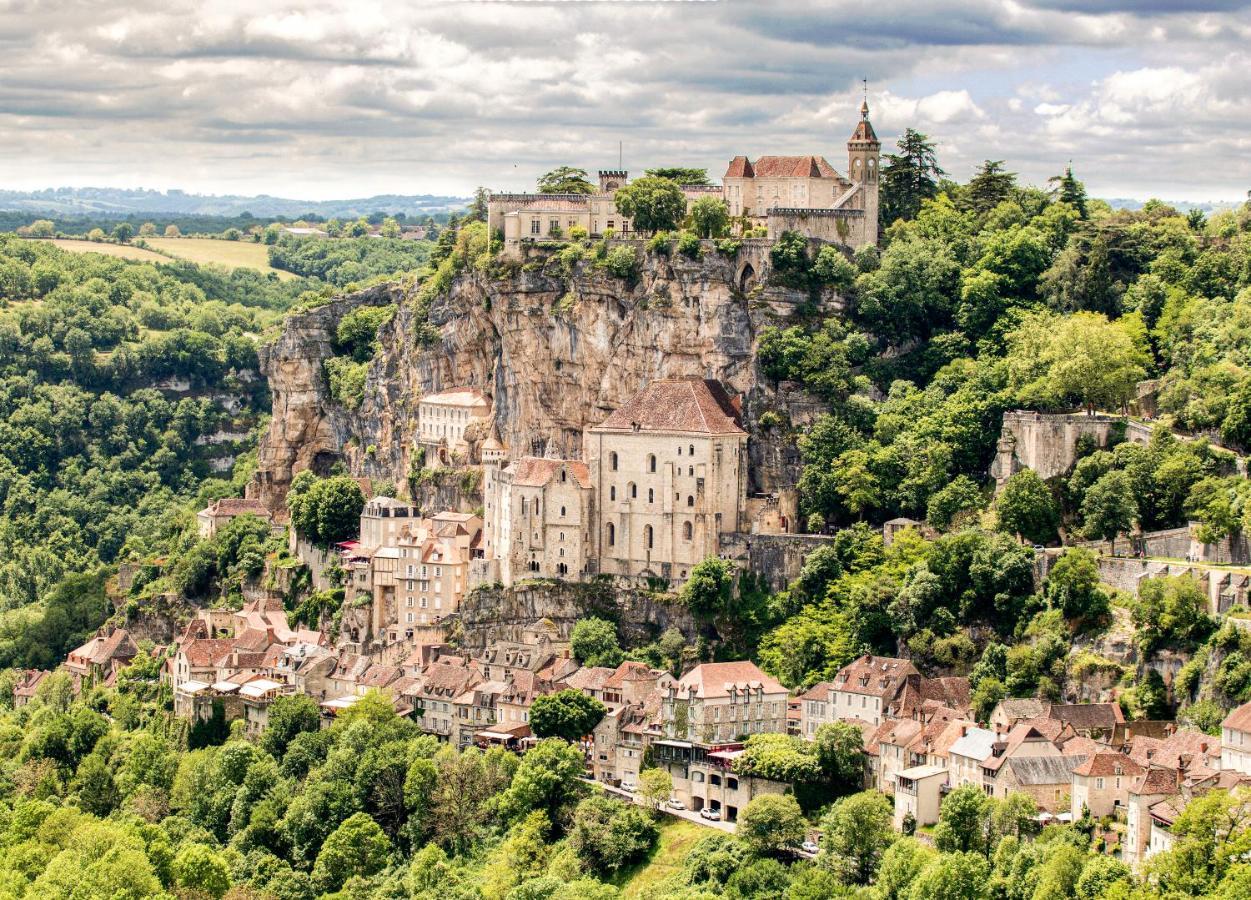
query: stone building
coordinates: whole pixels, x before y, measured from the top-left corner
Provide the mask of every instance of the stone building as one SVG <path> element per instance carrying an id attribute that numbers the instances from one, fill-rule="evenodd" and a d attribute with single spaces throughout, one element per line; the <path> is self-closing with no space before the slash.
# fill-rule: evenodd
<path id="1" fill-rule="evenodd" d="M 268 524 L 272 521 L 270 510 L 258 500 L 238 498 L 221 498 L 197 513 L 198 536 L 205 539 L 211 538 L 221 528 L 240 515 L 254 515 Z"/>
<path id="2" fill-rule="evenodd" d="M 848 142 L 848 172 L 841 176 L 823 156 L 763 156 L 753 162 L 743 155 L 732 159 L 723 178 L 724 197 L 732 216 L 743 217 L 767 228 L 769 239 L 776 239 L 783 231 L 792 231 L 850 248 L 876 243 L 878 238 L 879 174 L 880 145 L 868 117 L 867 99 L 861 106 L 861 118 Z"/>
<path id="3" fill-rule="evenodd" d="M 389 497 L 377 496 L 368 501 L 363 508 L 360 518 L 359 545 L 367 551 L 382 547 L 393 547 L 397 545 L 397 539 L 401 531 L 413 520 L 420 516 L 420 511 L 414 506 L 403 501 Z"/>
<path id="4" fill-rule="evenodd" d="M 1246 703 L 1234 709 L 1223 721 L 1221 727 L 1221 768 L 1245 774 L 1251 775 L 1251 703 Z"/>
<path id="5" fill-rule="evenodd" d="M 721 533 L 742 531 L 746 519 L 747 435 L 740 423 L 739 412 L 719 382 L 693 378 L 654 381 L 587 433 L 586 448 L 598 514 L 592 544 L 600 573 L 639 579 L 652 577 L 683 582 L 694 565 L 719 550 Z"/>
<path id="6" fill-rule="evenodd" d="M 488 563 L 485 579 L 509 585 L 522 577 L 577 578 L 590 574 L 587 568 L 594 511 L 592 483 L 587 465 L 579 461 L 523 457 L 501 469 L 496 465 L 484 465 L 484 520 L 483 549 Z"/>
<path id="7" fill-rule="evenodd" d="M 491 414 L 491 403 L 478 389 L 462 387 L 424 396 L 418 402 L 418 422 L 416 442 L 425 453 L 426 466 L 445 465 L 468 457 L 470 447 L 466 432 L 474 424 L 487 422 Z"/>
<path id="8" fill-rule="evenodd" d="M 376 623 L 377 633 L 385 635 L 389 644 L 412 634 L 415 627 L 437 624 L 444 617 L 457 611 L 469 586 L 469 570 L 471 561 L 480 551 L 483 524 L 480 518 L 472 514 L 443 511 L 430 518 L 412 522 L 397 538 L 396 588 L 393 612 Z M 376 615 L 384 616 L 385 598 L 375 596 Z"/>
<path id="9" fill-rule="evenodd" d="M 492 233 L 502 233 L 505 253 L 518 254 L 523 243 L 566 238 L 573 227 L 584 228 L 590 236 L 598 236 L 611 232 L 622 237 L 633 236 L 632 222 L 615 208 L 614 195 L 617 189 L 628 182 L 628 172 L 621 170 L 601 170 L 598 174 L 598 190 L 591 194 L 494 193 L 488 202 L 488 227 Z"/>
<path id="10" fill-rule="evenodd" d="M 1083 811 L 1087 809 L 1092 817 L 1101 818 L 1121 812 L 1127 808 L 1131 783 L 1148 770 L 1123 754 L 1112 751 L 1094 752 L 1073 771 L 1070 794 L 1071 800 L 1071 813 L 1074 820 L 1081 818 Z"/>

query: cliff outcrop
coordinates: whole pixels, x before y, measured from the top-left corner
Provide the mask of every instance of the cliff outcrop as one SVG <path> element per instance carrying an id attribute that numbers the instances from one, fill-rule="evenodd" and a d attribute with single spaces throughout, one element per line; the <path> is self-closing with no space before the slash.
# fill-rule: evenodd
<path id="1" fill-rule="evenodd" d="M 583 433 L 651 379 L 692 375 L 719 379 L 744 400 L 744 417 L 752 437 L 752 491 L 773 491 L 793 485 L 800 465 L 792 438 L 756 427 L 765 410 L 780 411 L 797 427 L 821 411 L 805 394 L 783 392 L 760 380 L 755 361 L 756 336 L 765 325 L 786 324 L 814 305 L 807 292 L 756 286 L 744 293 L 748 267 L 767 284 L 767 253 L 745 247 L 733 258 L 709 248 L 701 259 L 642 253 L 638 277 L 626 281 L 583 261 L 565 273 L 556 259 L 536 260 L 504 272 L 465 271 L 424 310 L 414 290 L 391 285 L 372 288 L 288 317 L 280 337 L 260 354 L 273 394 L 273 421 L 260 449 L 258 471 L 249 493 L 278 510 L 293 475 L 306 467 L 322 473 L 339 460 L 354 474 L 407 483 L 412 459 L 418 399 L 428 393 L 466 385 L 478 387 L 493 399 L 494 429 L 511 454 L 579 455 Z M 331 398 L 323 365 L 335 353 L 334 332 L 342 317 L 359 306 L 397 304 L 396 315 L 379 331 L 379 348 L 368 368 L 362 402 L 351 410 Z M 817 302 L 834 309 L 842 301 L 831 295 Z"/>

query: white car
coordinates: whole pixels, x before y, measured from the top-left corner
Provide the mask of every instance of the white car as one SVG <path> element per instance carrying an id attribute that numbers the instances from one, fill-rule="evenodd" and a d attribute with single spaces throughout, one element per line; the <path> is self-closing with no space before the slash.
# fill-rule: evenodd
<path id="1" fill-rule="evenodd" d="M 819 852 L 819 847 L 817 843 L 810 840 L 805 840 L 801 845 L 801 849 L 805 852 L 815 854 Z"/>
<path id="2" fill-rule="evenodd" d="M 634 783 L 630 782 L 623 781 L 620 785 L 620 789 L 633 794 L 636 790 Z"/>
<path id="3" fill-rule="evenodd" d="M 720 813 L 718 810 L 706 807 L 700 811 L 700 816 L 705 819 L 711 821 L 720 821 L 721 817 Z"/>
<path id="4" fill-rule="evenodd" d="M 678 799 L 674 798 L 667 801 L 667 806 L 671 809 L 679 811 L 684 811 L 686 808 L 684 804 Z"/>

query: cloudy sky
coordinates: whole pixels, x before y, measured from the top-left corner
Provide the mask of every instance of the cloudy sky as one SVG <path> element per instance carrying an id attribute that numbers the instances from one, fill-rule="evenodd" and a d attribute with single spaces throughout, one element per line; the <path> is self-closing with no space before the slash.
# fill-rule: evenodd
<path id="1" fill-rule="evenodd" d="M 1097 196 L 1198 200 L 1243 198 L 1251 187 L 1251 0 L 706 0 L 702 2 L 442 2 L 438 0 L 265 0 L 170 0 L 144 4 L 110 0 L 0 0 L 0 188 L 100 185 L 332 199 L 378 193 L 466 193 L 479 183 L 498 189 L 528 188 L 547 167 L 566 162 L 590 169 L 615 165 L 621 140 L 627 169 L 669 164 L 706 166 L 717 177 L 732 154 L 823 153 L 840 170 L 866 77 L 875 128 L 888 146 L 909 125 L 937 141 L 942 165 L 963 180 L 983 158 L 1003 159 L 1027 180 L 1040 183 L 1071 161 Z"/>

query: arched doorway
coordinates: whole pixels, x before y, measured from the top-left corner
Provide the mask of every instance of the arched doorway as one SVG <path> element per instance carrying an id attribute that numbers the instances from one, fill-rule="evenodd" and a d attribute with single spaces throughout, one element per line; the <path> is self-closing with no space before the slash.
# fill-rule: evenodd
<path id="1" fill-rule="evenodd" d="M 739 289 L 746 294 L 756 283 L 756 273 L 752 264 L 747 263 L 740 273 L 738 280 Z"/>

